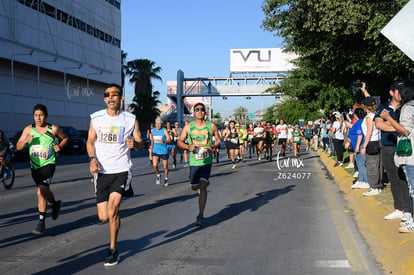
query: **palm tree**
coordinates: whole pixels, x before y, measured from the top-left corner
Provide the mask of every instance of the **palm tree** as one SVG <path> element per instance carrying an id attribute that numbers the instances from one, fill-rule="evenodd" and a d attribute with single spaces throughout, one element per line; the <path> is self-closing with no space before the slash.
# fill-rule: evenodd
<path id="1" fill-rule="evenodd" d="M 150 124 L 155 121 L 155 119 L 160 115 L 160 110 L 156 106 L 161 103 L 158 99 L 159 92 L 155 91 L 154 94 L 149 96 L 145 93 L 141 93 L 134 97 L 133 100 L 134 103 L 130 104 L 130 108 L 132 108 L 132 112 L 136 117 L 140 125 L 140 129 L 144 131 L 150 128 Z"/>
<path id="2" fill-rule="evenodd" d="M 234 119 L 242 125 L 246 125 L 246 119 L 248 112 L 247 108 L 241 106 L 237 108 L 234 111 L 232 117 L 233 115 Z"/>
<path id="3" fill-rule="evenodd" d="M 147 59 L 137 59 L 128 62 L 126 66 L 126 75 L 130 77 L 130 82 L 135 84 L 134 91 L 135 89 L 135 95 L 133 99 L 133 103 L 130 105 L 133 110 L 133 112 L 136 116 L 142 130 L 149 129 L 150 125 L 160 113 L 160 110 L 156 107 L 161 102 L 157 99 L 160 93 L 156 90 L 153 94 L 152 87 L 153 89 L 152 81 L 153 79 L 163 81 L 159 74 L 162 70 L 160 66 L 155 67 L 155 62 Z"/>
<path id="4" fill-rule="evenodd" d="M 123 91 L 122 91 L 125 97 L 125 78 L 127 70 L 126 57 L 127 59 L 127 53 L 123 51 L 121 51 L 121 84 L 123 88 Z M 125 101 L 123 101 L 122 104 L 122 109 L 125 110 Z"/>
<path id="5" fill-rule="evenodd" d="M 155 67 L 155 62 L 147 59 L 138 59 L 127 62 L 127 69 L 126 74 L 131 77 L 130 82 L 135 84 L 135 96 L 138 96 L 138 94 L 143 93 L 147 94 L 148 96 L 152 96 L 152 87 L 153 89 L 152 81 L 153 79 L 162 81 L 162 79 L 159 75 L 162 69 L 159 66 Z"/>

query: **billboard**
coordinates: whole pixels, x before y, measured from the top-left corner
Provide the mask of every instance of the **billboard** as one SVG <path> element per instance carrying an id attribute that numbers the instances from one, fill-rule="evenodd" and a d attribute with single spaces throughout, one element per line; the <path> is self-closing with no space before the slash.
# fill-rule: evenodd
<path id="1" fill-rule="evenodd" d="M 292 52 L 288 53 L 282 52 L 284 50 L 281 48 L 258 48 L 254 49 L 230 49 L 230 73 L 240 73 L 245 72 L 245 73 L 268 72 L 286 72 L 292 70 L 295 66 L 290 62 L 298 57 L 298 55 Z"/>

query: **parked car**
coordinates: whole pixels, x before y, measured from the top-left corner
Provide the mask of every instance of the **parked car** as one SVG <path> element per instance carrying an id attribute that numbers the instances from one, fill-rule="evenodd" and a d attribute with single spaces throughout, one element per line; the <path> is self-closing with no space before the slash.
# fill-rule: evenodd
<path id="1" fill-rule="evenodd" d="M 13 161 L 29 161 L 30 159 L 29 150 L 29 146 L 27 143 L 23 149 L 19 151 L 15 151 Z M 9 138 L 8 137 L 9 143 L 10 141 L 13 145 L 15 149 L 16 147 L 16 145 L 22 133 L 22 131 L 18 131 L 16 134 Z"/>
<path id="2" fill-rule="evenodd" d="M 65 134 L 69 137 L 69 140 L 66 146 L 62 148 L 61 153 L 64 154 L 77 153 L 82 154 L 86 153 L 86 139 L 81 136 L 77 129 L 71 126 L 60 126 L 60 127 Z"/>
<path id="3" fill-rule="evenodd" d="M 90 131 L 86 130 L 78 130 L 79 133 L 81 137 L 85 139 L 87 142 L 88 136 L 88 132 Z"/>

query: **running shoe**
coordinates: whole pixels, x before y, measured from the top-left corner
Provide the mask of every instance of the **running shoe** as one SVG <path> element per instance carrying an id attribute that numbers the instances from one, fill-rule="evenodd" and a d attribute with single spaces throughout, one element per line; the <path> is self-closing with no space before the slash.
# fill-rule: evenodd
<path id="1" fill-rule="evenodd" d="M 385 220 L 397 219 L 401 219 L 403 216 L 403 212 L 397 209 L 395 210 L 394 211 L 390 213 L 385 216 L 384 217 Z"/>
<path id="2" fill-rule="evenodd" d="M 36 227 L 32 230 L 32 234 L 39 235 L 44 233 L 46 229 L 45 226 L 45 222 L 41 220 L 40 219 Z"/>
<path id="3" fill-rule="evenodd" d="M 359 188 L 363 189 L 366 188 L 370 188 L 370 185 L 366 182 L 357 181 L 350 187 L 353 189 Z"/>
<path id="4" fill-rule="evenodd" d="M 236 168 L 236 164 L 233 164 L 232 167 L 232 169 L 235 169 Z"/>
<path id="5" fill-rule="evenodd" d="M 356 171 L 353 176 L 354 179 L 357 179 L 359 177 L 359 173 L 360 172 Z"/>
<path id="6" fill-rule="evenodd" d="M 11 170 L 9 168 L 5 168 L 4 177 L 4 178 L 8 179 L 11 175 Z"/>
<path id="7" fill-rule="evenodd" d="M 407 212 L 404 212 L 401 218 L 401 221 L 404 222 L 409 221 L 413 219 L 411 213 Z"/>
<path id="8" fill-rule="evenodd" d="M 413 223 L 413 220 L 412 219 L 404 222 L 402 222 L 400 223 L 400 227 L 404 227 Z"/>
<path id="9" fill-rule="evenodd" d="M 176 167 L 176 162 L 174 162 L 173 165 L 173 169 L 177 168 Z"/>
<path id="10" fill-rule="evenodd" d="M 168 178 L 165 178 L 164 181 L 164 186 L 167 187 L 168 185 Z"/>
<path id="11" fill-rule="evenodd" d="M 344 168 L 349 169 L 354 168 L 354 165 L 352 164 L 347 164 L 349 165 Z"/>
<path id="12" fill-rule="evenodd" d="M 157 175 L 156 178 L 156 184 L 159 185 L 160 183 L 160 175 Z"/>
<path id="13" fill-rule="evenodd" d="M 380 194 L 382 191 L 381 189 L 373 188 L 372 188 L 366 192 L 363 193 L 364 196 L 371 196 Z"/>
<path id="14" fill-rule="evenodd" d="M 203 226 L 204 224 L 204 219 L 203 215 L 198 215 L 196 219 L 196 221 L 195 225 L 198 226 Z"/>
<path id="15" fill-rule="evenodd" d="M 52 219 L 55 220 L 58 218 L 60 211 L 62 203 L 62 201 L 60 200 L 57 201 L 56 200 L 54 204 L 53 202 L 52 209 Z"/>
<path id="16" fill-rule="evenodd" d="M 108 267 L 116 265 L 119 263 L 120 259 L 119 255 L 117 250 L 115 250 L 109 249 L 106 257 L 104 262 L 104 266 Z"/>
<path id="17" fill-rule="evenodd" d="M 404 233 L 413 233 L 414 231 L 414 223 L 410 223 L 404 226 L 399 228 L 399 232 Z"/>

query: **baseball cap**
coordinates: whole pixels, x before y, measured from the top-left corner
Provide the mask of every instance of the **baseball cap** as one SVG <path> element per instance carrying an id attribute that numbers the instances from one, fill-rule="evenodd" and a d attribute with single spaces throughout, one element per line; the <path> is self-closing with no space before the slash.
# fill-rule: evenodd
<path id="1" fill-rule="evenodd" d="M 372 97 L 366 97 L 362 100 L 362 104 L 366 106 L 370 106 L 376 104 L 376 102 L 374 98 Z"/>
<path id="2" fill-rule="evenodd" d="M 399 80 L 394 82 L 393 82 L 390 87 L 390 90 L 394 91 L 395 90 L 400 88 L 404 82 L 404 81 Z"/>

